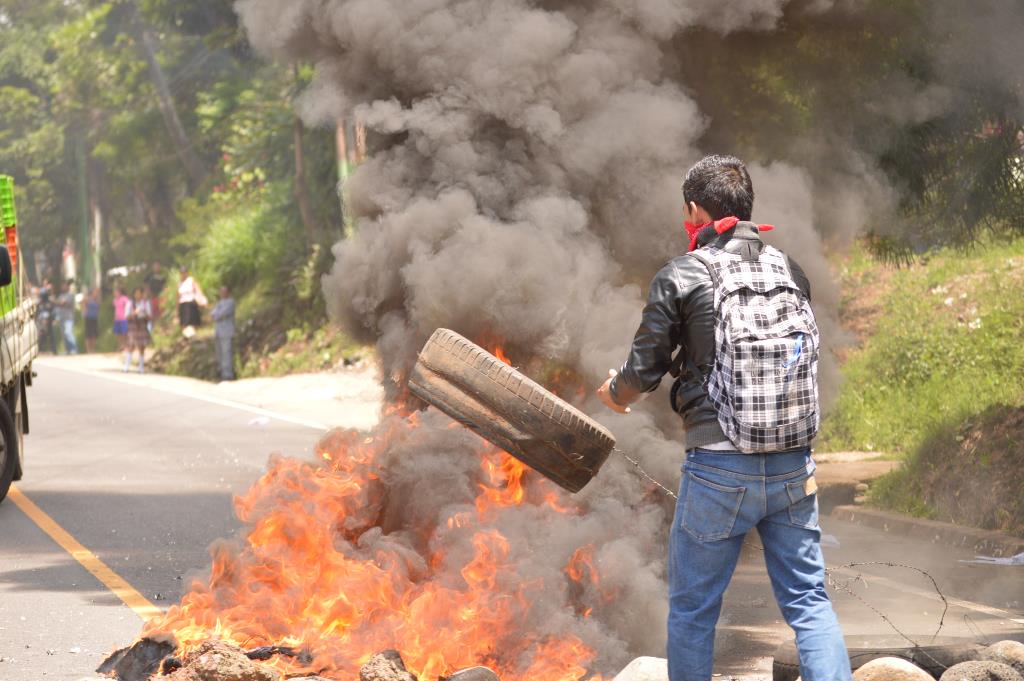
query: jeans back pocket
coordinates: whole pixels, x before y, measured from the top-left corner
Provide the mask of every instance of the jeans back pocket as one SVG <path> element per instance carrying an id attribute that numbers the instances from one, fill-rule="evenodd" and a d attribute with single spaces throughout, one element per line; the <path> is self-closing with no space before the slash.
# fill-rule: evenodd
<path id="1" fill-rule="evenodd" d="M 729 487 L 709 481 L 691 472 L 686 472 L 685 498 L 681 524 L 683 529 L 700 541 L 712 541 L 725 539 L 731 536 L 747 487 Z"/>
<path id="2" fill-rule="evenodd" d="M 790 503 L 788 510 L 790 523 L 796 526 L 809 529 L 818 529 L 818 504 L 816 491 L 808 493 L 808 481 L 812 478 L 808 476 L 785 484 Z"/>

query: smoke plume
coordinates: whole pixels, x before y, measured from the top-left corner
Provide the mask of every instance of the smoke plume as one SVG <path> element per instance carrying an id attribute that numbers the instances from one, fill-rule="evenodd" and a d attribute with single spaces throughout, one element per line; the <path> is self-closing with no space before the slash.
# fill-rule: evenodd
<path id="1" fill-rule="evenodd" d="M 785 0 L 603 0 L 588 2 L 489 0 L 240 0 L 236 6 L 253 46 L 275 59 L 313 61 L 316 75 L 300 106 L 307 123 L 332 125 L 340 118 L 358 117 L 373 135 L 375 151 L 345 186 L 348 210 L 358 218 L 356 236 L 335 246 L 336 264 L 323 284 L 331 315 L 355 333 L 376 339 L 388 381 L 401 381 L 426 337 L 441 325 L 473 338 L 500 338 L 518 364 L 549 362 L 574 369 L 590 389 L 622 361 L 640 316 L 647 280 L 666 260 L 683 252 L 681 177 L 702 154 L 698 146 L 707 122 L 685 89 L 665 72 L 671 39 L 683 29 L 701 27 L 720 32 L 772 29 L 782 16 Z M 580 512 L 561 516 L 532 504 L 504 509 L 493 525 L 510 544 L 509 560 L 522 580 L 540 580 L 548 587 L 522 626 L 571 633 L 600 653 L 593 668 L 612 672 L 636 654 L 664 654 L 666 504 L 659 503 L 619 460 L 611 460 L 594 483 L 566 503 Z M 434 413 L 399 448 L 386 451 L 380 476 L 395 492 L 387 512 L 394 533 L 367 535 L 360 545 L 382 542 L 416 553 L 415 530 L 443 521 L 471 501 L 481 475 L 465 434 Z M 814 221 L 815 184 L 806 170 L 782 162 L 751 167 L 758 196 L 756 217 L 779 226 L 774 238 L 809 271 L 823 333 L 838 336 L 833 314 L 838 299 Z M 599 411 L 593 397 L 580 398 L 657 477 L 675 487 L 682 456 L 678 421 L 658 394 L 625 418 Z M 572 616 L 571 594 L 555 586 L 575 548 L 592 545 L 604 586 L 615 594 L 614 605 L 597 606 L 592 619 Z M 454 563 L 473 554 L 465 533 L 448 554 Z M 836 384 L 834 365 L 825 357 L 821 375 L 826 391 Z M 833 202 L 856 213 L 851 195 L 836 190 Z M 831 2 L 802 3 L 800 12 L 827 12 Z"/>

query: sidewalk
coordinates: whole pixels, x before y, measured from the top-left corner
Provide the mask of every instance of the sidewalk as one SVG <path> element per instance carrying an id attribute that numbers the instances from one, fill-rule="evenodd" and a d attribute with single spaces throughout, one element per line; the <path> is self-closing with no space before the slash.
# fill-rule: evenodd
<path id="1" fill-rule="evenodd" d="M 841 452 L 839 453 L 815 453 L 814 458 L 817 468 L 815 476 L 819 487 L 819 498 L 823 513 L 827 514 L 835 507 L 853 504 L 857 495 L 856 486 L 861 483 L 869 483 L 898 467 L 901 462 L 893 460 L 879 460 L 880 455 L 876 452 Z"/>
<path id="2" fill-rule="evenodd" d="M 292 421 L 323 428 L 342 427 L 366 430 L 378 423 L 383 394 L 376 367 L 372 367 L 329 373 L 296 374 L 288 376 L 244 379 L 231 382 L 211 383 L 192 378 L 151 373 L 142 374 L 121 371 L 123 360 L 115 353 L 69 356 L 42 356 L 35 360 L 36 365 L 78 372 L 217 402 L 243 405 L 256 412 L 255 418 L 260 418 L 260 411 L 286 416 Z"/>

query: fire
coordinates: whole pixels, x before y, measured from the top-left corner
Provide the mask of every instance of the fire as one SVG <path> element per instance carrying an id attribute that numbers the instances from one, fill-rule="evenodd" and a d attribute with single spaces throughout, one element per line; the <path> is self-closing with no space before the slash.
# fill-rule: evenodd
<path id="1" fill-rule="evenodd" d="M 586 580 L 593 584 L 599 584 L 599 576 L 593 561 L 593 553 L 594 549 L 593 545 L 587 545 L 576 550 L 573 555 L 565 571 L 573 581 L 582 583 Z"/>
<path id="2" fill-rule="evenodd" d="M 513 366 L 511 359 L 507 356 L 504 350 L 501 346 L 496 346 L 492 354 L 498 359 L 509 366 Z"/>
<path id="3" fill-rule="evenodd" d="M 490 484 L 480 484 L 481 495 L 475 500 L 479 517 L 485 518 L 490 509 L 519 505 L 523 502 L 525 493 L 522 483 L 522 479 L 527 469 L 525 465 L 518 460 L 508 455 L 502 455 L 498 464 L 492 459 L 485 458 L 482 464 Z"/>
<path id="4" fill-rule="evenodd" d="M 215 637 L 249 648 L 264 645 L 285 645 L 309 650 L 314 660 L 304 667 L 292 658 L 275 658 L 273 664 L 288 674 L 317 673 L 328 678 L 352 679 L 370 655 L 390 647 L 400 651 L 411 671 L 426 681 L 478 664 L 492 667 L 504 681 L 577 681 L 585 677 L 596 653 L 574 634 L 553 635 L 526 624 L 534 607 L 554 589 L 569 589 L 567 579 L 555 584 L 518 575 L 513 545 L 495 526 L 494 517 L 512 507 L 534 505 L 540 514 L 576 512 L 567 495 L 508 455 L 481 442 L 479 485 L 473 505 L 461 505 L 447 517 L 409 527 L 389 527 L 387 499 L 414 491 L 388 488 L 380 459 L 391 446 L 401 447 L 419 425 L 419 415 L 391 415 L 370 437 L 351 431 L 332 431 L 319 443 L 313 463 L 277 457 L 253 488 L 235 499 L 236 513 L 249 529 L 237 542 L 216 545 L 209 579 L 193 583 L 184 598 L 161 617 L 148 622 L 142 634 L 172 633 L 182 654 Z M 592 545 L 575 551 L 565 572 L 574 580 L 597 584 Z M 387 533 L 396 530 L 417 535 L 402 546 Z M 448 551 L 456 543 L 472 550 L 462 559 Z M 574 616 L 586 617 L 594 603 L 579 605 Z"/>

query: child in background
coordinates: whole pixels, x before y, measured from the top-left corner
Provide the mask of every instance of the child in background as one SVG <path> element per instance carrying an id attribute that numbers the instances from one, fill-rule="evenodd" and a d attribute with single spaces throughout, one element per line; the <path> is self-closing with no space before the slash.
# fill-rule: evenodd
<path id="1" fill-rule="evenodd" d="M 124 289 L 120 286 L 116 286 L 113 300 L 114 318 L 113 331 L 117 339 L 119 351 L 123 352 L 127 350 L 128 340 L 127 336 L 129 328 L 127 314 L 127 309 L 131 302 L 130 298 L 125 294 Z"/>
<path id="2" fill-rule="evenodd" d="M 134 289 L 133 298 L 127 307 L 126 314 L 129 327 L 127 338 L 127 348 L 125 352 L 124 372 L 130 371 L 133 352 L 137 350 L 139 355 L 138 362 L 138 373 L 144 373 L 145 350 L 150 341 L 149 324 L 152 317 L 152 309 L 150 300 L 146 297 L 143 287 L 138 287 Z"/>

